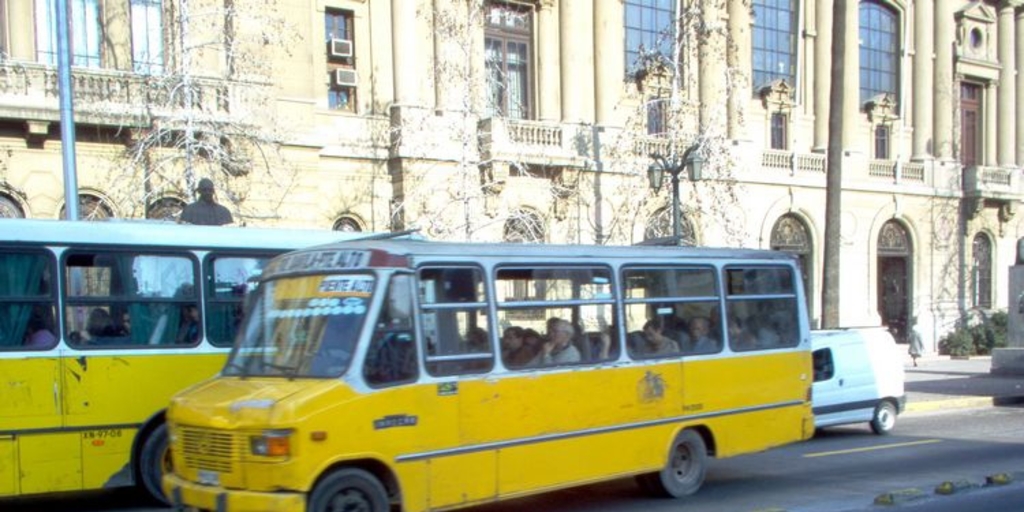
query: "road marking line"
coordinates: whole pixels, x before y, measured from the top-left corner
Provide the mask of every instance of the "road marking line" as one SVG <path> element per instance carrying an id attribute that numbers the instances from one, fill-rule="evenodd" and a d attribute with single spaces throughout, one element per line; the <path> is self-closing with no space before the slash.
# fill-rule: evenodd
<path id="1" fill-rule="evenodd" d="M 828 456 L 845 454 L 863 452 L 894 448 L 898 448 L 928 444 L 932 444 L 942 442 L 940 438 L 919 441 L 882 445 L 826 452 L 811 453 L 802 455 L 805 458 L 811 458 Z"/>

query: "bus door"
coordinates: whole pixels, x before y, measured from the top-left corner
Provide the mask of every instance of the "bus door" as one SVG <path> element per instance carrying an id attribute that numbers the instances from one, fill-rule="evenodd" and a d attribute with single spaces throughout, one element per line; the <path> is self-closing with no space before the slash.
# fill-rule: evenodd
<path id="1" fill-rule="evenodd" d="M 494 365 L 482 268 L 464 265 L 459 266 L 425 267 L 418 270 L 418 290 L 420 310 L 420 343 L 424 356 L 424 369 L 432 378 L 432 384 L 421 386 L 426 394 L 422 403 L 431 405 L 423 412 L 431 414 L 435 425 L 425 431 L 435 438 L 430 443 L 435 451 L 428 461 L 428 498 L 431 509 L 492 499 L 496 492 L 493 450 L 474 449 L 472 441 L 465 436 L 464 417 L 465 398 L 478 384 L 477 376 L 489 372 Z M 475 477 L 465 481 L 452 479 L 451 474 L 471 474 Z"/>
<path id="2" fill-rule="evenodd" d="M 55 306 L 57 286 L 52 254 L 43 251 L 11 250 L 0 254 L 0 373 L 3 389 L 0 395 L 0 496 L 20 493 L 43 492 L 61 489 L 77 489 L 80 483 L 58 476 L 66 473 L 60 470 L 67 462 L 69 452 L 74 453 L 74 436 L 55 435 L 62 425 L 60 406 L 60 389 L 58 385 L 60 361 L 57 337 L 59 332 Z"/>
<path id="3" fill-rule="evenodd" d="M 76 250 L 65 253 L 63 261 L 65 284 L 65 329 L 69 345 L 74 349 L 63 360 L 61 383 L 65 426 L 80 431 L 81 474 L 87 489 L 131 483 L 125 462 L 129 460 L 136 429 L 151 415 L 165 406 L 161 400 L 211 372 L 197 364 L 181 364 L 173 359 L 188 357 L 201 338 L 195 260 L 186 254 L 146 255 L 120 251 L 95 251 Z M 134 393 L 124 394 L 124 389 L 134 389 Z"/>

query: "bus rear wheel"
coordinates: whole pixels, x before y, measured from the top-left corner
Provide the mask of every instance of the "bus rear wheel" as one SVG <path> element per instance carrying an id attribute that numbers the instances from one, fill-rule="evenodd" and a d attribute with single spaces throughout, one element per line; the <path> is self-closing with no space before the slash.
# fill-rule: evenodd
<path id="1" fill-rule="evenodd" d="M 703 439 L 700 434 L 693 430 L 687 429 L 679 433 L 672 444 L 665 467 L 659 472 L 641 476 L 641 486 L 659 496 L 675 498 L 681 498 L 694 494 L 702 485 L 705 478 L 707 466 L 707 450 Z"/>
<path id="2" fill-rule="evenodd" d="M 165 505 L 170 504 L 162 488 L 162 479 L 164 475 L 172 470 L 171 456 L 168 441 L 167 428 L 165 424 L 161 424 L 151 432 L 144 442 L 140 457 L 139 471 L 144 489 L 153 499 Z"/>
<path id="3" fill-rule="evenodd" d="M 351 468 L 340 470 L 330 474 L 319 482 L 315 487 L 309 499 L 309 512 L 388 512 L 390 505 L 387 493 L 384 487 L 378 479 L 368 472 L 360 469 Z"/>

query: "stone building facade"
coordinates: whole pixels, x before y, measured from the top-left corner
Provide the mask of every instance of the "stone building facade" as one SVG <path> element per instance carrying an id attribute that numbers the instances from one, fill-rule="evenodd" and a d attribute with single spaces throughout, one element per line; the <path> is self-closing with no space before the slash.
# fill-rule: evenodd
<path id="1" fill-rule="evenodd" d="M 1003 309 L 1008 300 L 1007 272 L 1024 229 L 1019 211 L 1024 143 L 1024 16 L 1018 1 L 847 1 L 845 31 L 834 31 L 833 2 L 824 0 L 682 0 L 635 0 L 70 0 L 76 174 L 83 217 L 171 218 L 190 200 L 198 178 L 210 177 L 240 224 L 373 231 L 417 228 L 430 238 L 484 241 L 631 244 L 673 232 L 671 187 L 651 188 L 647 173 L 654 163 L 679 173 L 680 232 L 694 244 L 780 249 L 797 253 L 804 264 L 812 317 L 819 317 L 830 109 L 842 111 L 841 324 L 891 326 L 901 338 L 916 316 L 932 352 L 939 336 L 971 309 Z M 0 0 L 0 217 L 60 218 L 64 211 L 57 30 L 54 0 Z M 830 91 L 833 36 L 844 36 L 843 101 L 832 106 Z M 679 159 L 686 153 L 704 161 L 698 176 Z"/>

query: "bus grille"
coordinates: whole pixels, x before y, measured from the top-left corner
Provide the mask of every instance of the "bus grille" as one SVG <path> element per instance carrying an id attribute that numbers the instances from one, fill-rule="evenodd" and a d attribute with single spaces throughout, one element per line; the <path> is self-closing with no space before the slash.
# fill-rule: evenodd
<path id="1" fill-rule="evenodd" d="M 186 466 L 192 469 L 207 470 L 223 473 L 232 473 L 233 463 L 237 459 L 236 444 L 233 433 L 197 428 L 183 427 L 181 431 L 181 449 Z"/>

